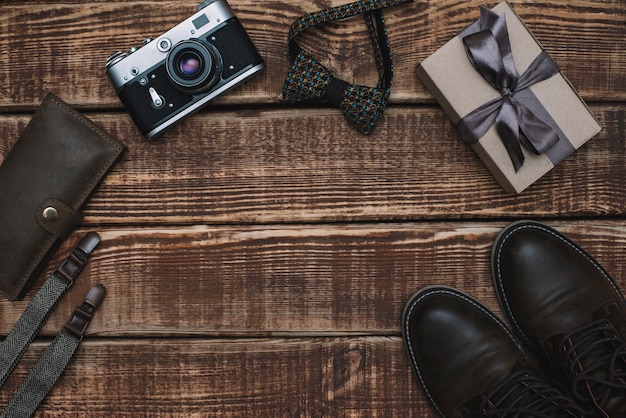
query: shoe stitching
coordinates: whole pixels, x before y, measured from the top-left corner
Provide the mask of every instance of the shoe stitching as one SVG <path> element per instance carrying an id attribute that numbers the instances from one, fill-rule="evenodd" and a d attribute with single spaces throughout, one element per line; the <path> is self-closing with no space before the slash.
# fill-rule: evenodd
<path id="1" fill-rule="evenodd" d="M 509 335 L 513 342 L 517 345 L 515 337 L 513 335 L 493 313 L 467 295 L 452 289 L 439 288 L 439 289 L 428 291 L 411 302 L 404 316 L 405 321 L 404 330 L 406 337 L 405 339 L 412 362 L 415 371 L 422 387 L 427 396 L 434 407 L 441 416 L 445 417 L 445 415 L 433 398 L 427 387 L 420 371 L 417 365 L 417 361 L 409 335 L 409 319 L 416 305 L 427 297 L 433 294 L 447 294 L 458 297 L 474 306 L 484 313 Z"/>
<path id="2" fill-rule="evenodd" d="M 497 246 L 496 257 L 496 280 L 505 306 L 508 313 L 509 318 L 524 339 L 531 347 L 536 347 L 525 334 L 513 315 L 512 310 L 505 293 L 501 280 L 501 269 L 500 258 L 503 246 L 513 233 L 523 229 L 537 229 L 546 232 L 572 248 L 590 262 L 605 278 L 617 293 L 621 296 L 621 293 L 611 278 L 597 262 L 579 246 L 555 231 L 540 225 L 534 224 L 523 224 L 512 228 L 500 241 Z"/>

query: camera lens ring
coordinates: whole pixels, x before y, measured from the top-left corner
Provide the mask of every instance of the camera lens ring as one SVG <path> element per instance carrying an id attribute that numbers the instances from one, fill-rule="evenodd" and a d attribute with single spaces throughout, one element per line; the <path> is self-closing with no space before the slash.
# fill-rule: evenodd
<path id="1" fill-rule="evenodd" d="M 212 45 L 194 39 L 179 42 L 173 46 L 169 52 L 166 59 L 166 68 L 169 78 L 179 87 L 188 92 L 200 92 L 208 88 L 215 83 L 220 72 L 219 70 L 221 63 L 219 54 Z"/>

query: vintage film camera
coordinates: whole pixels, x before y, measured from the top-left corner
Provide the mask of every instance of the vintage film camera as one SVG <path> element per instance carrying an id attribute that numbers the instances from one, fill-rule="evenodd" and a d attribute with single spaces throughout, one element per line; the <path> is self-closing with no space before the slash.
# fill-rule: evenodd
<path id="1" fill-rule="evenodd" d="M 206 0 L 197 7 L 198 12 L 154 40 L 148 37 L 141 48 L 132 47 L 127 53 L 119 51 L 110 56 L 106 63 L 106 72 L 118 95 L 140 131 L 147 138 L 152 138 L 183 118 L 191 114 L 264 68 L 265 64 L 245 30 L 225 0 Z"/>

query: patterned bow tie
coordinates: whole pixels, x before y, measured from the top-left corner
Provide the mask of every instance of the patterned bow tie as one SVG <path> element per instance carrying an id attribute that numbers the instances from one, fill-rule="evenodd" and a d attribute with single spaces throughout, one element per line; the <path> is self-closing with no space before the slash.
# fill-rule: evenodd
<path id="1" fill-rule="evenodd" d="M 390 49 L 381 9 L 399 4 L 406 3 L 413 0 L 371 0 L 361 1 L 323 10 L 302 16 L 291 25 L 289 37 L 289 53 L 293 63 L 283 88 L 283 99 L 292 102 L 296 102 L 308 99 L 326 99 L 332 104 L 339 107 L 345 114 L 350 122 L 363 134 L 368 134 L 382 115 L 385 109 L 390 96 L 390 89 L 393 76 L 393 68 Z M 351 84 L 336 78 L 322 65 L 299 46 L 295 40 L 296 36 L 310 27 L 333 20 L 349 18 L 364 13 L 372 42 L 379 75 L 377 87 L 371 87 Z"/>

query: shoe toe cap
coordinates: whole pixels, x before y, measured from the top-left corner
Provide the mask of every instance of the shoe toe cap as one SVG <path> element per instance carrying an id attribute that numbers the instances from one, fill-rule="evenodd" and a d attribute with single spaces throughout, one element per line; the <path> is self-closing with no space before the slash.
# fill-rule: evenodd
<path id="1" fill-rule="evenodd" d="M 433 287 L 419 292 L 408 302 L 404 317 L 404 335 L 408 353 L 418 380 L 433 403 L 442 410 L 444 415 L 456 410 L 471 398 L 485 394 L 488 389 L 508 375 L 521 354 L 518 346 L 505 326 L 486 308 L 474 299 L 463 293 L 454 289 L 443 287 Z"/>
<path id="2" fill-rule="evenodd" d="M 528 344 L 537 345 L 543 338 L 556 334 L 566 333 L 591 320 L 594 312 L 608 303 L 622 302 L 621 294 L 612 280 L 606 272 L 594 259 L 575 243 L 553 229 L 534 222 L 521 222 L 512 225 L 504 230 L 496 240 L 492 256 L 493 277 L 495 286 L 504 311 L 511 321 L 513 326 L 521 331 Z"/>

